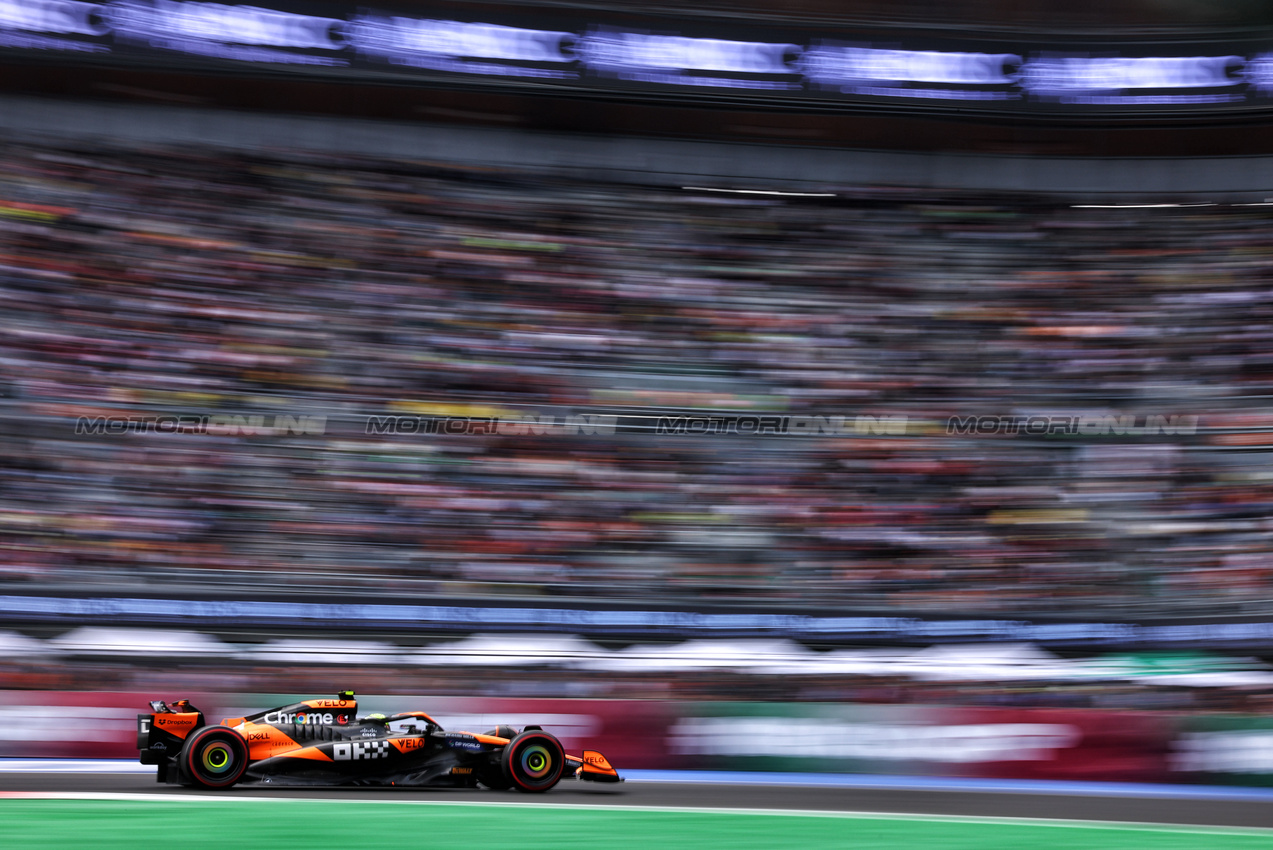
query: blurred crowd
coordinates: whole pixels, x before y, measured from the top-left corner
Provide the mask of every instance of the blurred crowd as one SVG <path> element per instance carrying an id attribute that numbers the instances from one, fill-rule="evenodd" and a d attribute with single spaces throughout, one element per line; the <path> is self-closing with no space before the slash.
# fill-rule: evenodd
<path id="1" fill-rule="evenodd" d="M 83 151 L 7 144 L 0 149 L 0 580 L 75 586 L 196 586 L 394 594 L 402 599 L 510 595 L 962 612 L 1249 613 L 1273 609 L 1273 534 L 1268 395 L 1273 381 L 1273 221 L 1266 206 L 1087 210 L 1040 199 L 984 199 L 871 189 L 821 199 L 731 195 L 369 159 L 148 149 Z M 1205 424 L 1255 429 L 1238 441 L 1200 434 L 1159 441 L 987 437 L 930 431 L 803 438 L 369 435 L 335 425 L 342 415 L 553 407 L 893 415 L 940 422 L 944 417 L 1042 412 L 1194 414 Z M 329 417 L 327 433 L 268 436 L 142 434 L 75 436 L 75 418 L 132 411 L 305 413 Z"/>

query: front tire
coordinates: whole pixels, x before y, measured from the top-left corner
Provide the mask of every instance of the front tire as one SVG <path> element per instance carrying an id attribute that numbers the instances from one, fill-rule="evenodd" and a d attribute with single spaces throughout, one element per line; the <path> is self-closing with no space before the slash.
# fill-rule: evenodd
<path id="1" fill-rule="evenodd" d="M 209 789 L 222 789 L 231 787 L 241 778 L 248 764 L 248 749 L 245 739 L 235 730 L 225 726 L 209 726 L 194 731 L 188 737 L 179 757 L 182 778 L 187 785 Z"/>
<path id="2" fill-rule="evenodd" d="M 541 730 L 529 730 L 521 733 L 506 746 L 501 756 L 501 766 L 505 775 L 517 790 L 536 793 L 547 791 L 557 784 L 561 778 L 565 765 L 564 748 L 554 736 Z"/>

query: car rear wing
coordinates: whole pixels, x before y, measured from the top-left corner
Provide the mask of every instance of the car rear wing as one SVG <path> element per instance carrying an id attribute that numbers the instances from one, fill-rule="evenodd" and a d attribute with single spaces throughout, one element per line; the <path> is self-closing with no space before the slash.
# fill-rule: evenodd
<path id="1" fill-rule="evenodd" d="M 151 713 L 137 715 L 137 747 L 139 751 L 139 761 L 144 764 L 159 764 L 180 752 L 185 740 L 190 733 L 206 724 L 203 712 L 194 706 L 186 699 L 179 699 L 171 705 L 161 700 L 150 701 Z"/>

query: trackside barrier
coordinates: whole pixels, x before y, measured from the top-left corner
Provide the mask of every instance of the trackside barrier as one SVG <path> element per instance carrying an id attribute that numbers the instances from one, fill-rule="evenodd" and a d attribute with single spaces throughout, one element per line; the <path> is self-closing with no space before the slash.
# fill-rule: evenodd
<path id="1" fill-rule="evenodd" d="M 948 706 L 481 698 L 359 695 L 360 711 L 426 710 L 448 729 L 481 732 L 501 723 L 520 727 L 536 722 L 559 737 L 568 750 L 600 749 L 617 768 L 778 771 L 1049 780 L 1110 781 L 1273 786 L 1273 718 L 1091 710 L 970 708 Z M 150 699 L 188 697 L 213 720 L 296 701 L 316 694 L 261 694 L 51 691 L 0 691 L 0 758 L 135 758 L 135 719 Z"/>

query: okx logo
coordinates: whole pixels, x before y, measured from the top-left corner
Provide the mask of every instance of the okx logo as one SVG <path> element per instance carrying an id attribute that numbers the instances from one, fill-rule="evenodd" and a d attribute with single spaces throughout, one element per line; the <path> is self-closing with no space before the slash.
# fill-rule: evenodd
<path id="1" fill-rule="evenodd" d="M 385 740 L 376 741 L 339 743 L 333 745 L 333 760 L 356 760 L 384 758 L 388 756 L 389 743 Z"/>

